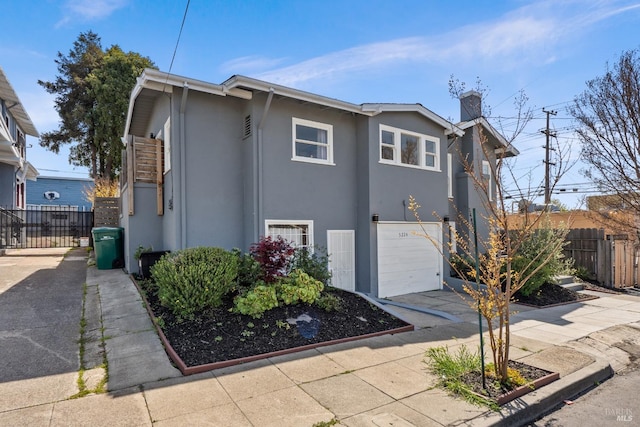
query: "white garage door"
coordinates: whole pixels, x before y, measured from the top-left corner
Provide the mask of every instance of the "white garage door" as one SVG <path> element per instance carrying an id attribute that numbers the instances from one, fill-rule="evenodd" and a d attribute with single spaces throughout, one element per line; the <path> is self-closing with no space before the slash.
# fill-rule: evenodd
<path id="1" fill-rule="evenodd" d="M 379 223 L 377 227 L 378 245 L 378 297 L 386 297 L 410 293 L 442 289 L 442 273 L 443 258 L 440 251 L 442 247 L 441 228 L 440 223 L 423 223 L 422 227 L 417 223 Z M 424 237 L 425 231 L 438 246 L 438 248 L 428 239 Z"/>

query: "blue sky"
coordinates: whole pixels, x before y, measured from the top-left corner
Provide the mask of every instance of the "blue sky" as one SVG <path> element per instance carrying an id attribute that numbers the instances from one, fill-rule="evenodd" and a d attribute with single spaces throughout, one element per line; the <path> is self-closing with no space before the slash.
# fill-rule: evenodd
<path id="1" fill-rule="evenodd" d="M 604 73 L 607 62 L 614 63 L 623 51 L 640 48 L 640 2 L 631 0 L 501 1 L 350 0 L 242 1 L 192 0 L 171 72 L 219 84 L 235 73 L 250 76 L 354 103 L 375 102 L 419 103 L 453 122 L 459 120 L 459 103 L 448 94 L 448 81 L 451 75 L 473 87 L 478 77 L 489 90 L 487 101 L 492 108 L 492 123 L 500 116 L 507 132 L 514 114 L 513 97 L 523 88 L 535 113 L 535 118 L 515 143 L 521 153 L 513 169 L 520 182 L 536 185 L 543 173 L 544 135 L 539 131 L 546 125 L 542 107 L 559 112 L 550 122 L 562 147 L 571 144 L 573 160 L 578 157 L 579 148 L 566 107 L 585 87 L 585 82 Z M 101 37 L 104 49 L 116 43 L 125 51 L 135 51 L 151 58 L 162 71 L 169 71 L 187 0 L 10 0 L 3 3 L 3 28 L 0 44 L 0 63 L 40 133 L 59 126 L 52 98 L 37 83 L 38 79 L 49 81 L 55 79 L 57 51 L 67 54 L 80 33 L 91 29 Z M 87 170 L 69 165 L 66 151 L 56 155 L 39 147 L 37 139 L 31 137 L 28 158 L 43 175 L 85 177 Z M 561 180 L 559 188 L 580 189 L 577 193 L 553 195 L 569 206 L 576 206 L 590 188 L 579 170 L 585 166 L 578 164 Z"/>

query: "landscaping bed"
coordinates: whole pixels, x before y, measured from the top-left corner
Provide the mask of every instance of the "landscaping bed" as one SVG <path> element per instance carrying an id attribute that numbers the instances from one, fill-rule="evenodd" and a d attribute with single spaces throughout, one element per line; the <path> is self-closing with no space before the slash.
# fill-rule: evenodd
<path id="1" fill-rule="evenodd" d="M 193 320 L 178 320 L 170 310 L 160 304 L 151 282 L 141 281 L 136 283 L 145 297 L 150 314 L 156 321 L 169 354 L 183 374 L 190 374 L 257 359 L 365 337 L 412 330 L 413 326 L 396 317 L 359 295 L 331 287 L 324 291 L 339 297 L 341 307 L 335 310 L 327 311 L 313 304 L 302 304 L 280 306 L 267 311 L 259 318 L 231 312 L 232 300 L 228 297 L 221 307 L 198 313 Z"/>
<path id="2" fill-rule="evenodd" d="M 525 385 L 508 387 L 497 381 L 485 378 L 486 389 L 482 385 L 482 375 L 480 371 L 474 371 L 466 373 L 462 378 L 463 382 L 476 394 L 494 401 L 500 406 L 558 379 L 560 374 L 554 373 L 516 361 L 509 361 L 509 367 L 515 369 L 527 381 Z"/>
<path id="3" fill-rule="evenodd" d="M 559 285 L 549 283 L 545 283 L 535 292 L 530 295 L 525 296 L 520 293 L 515 294 L 513 299 L 514 303 L 543 308 L 556 305 L 576 302 L 590 300 L 596 298 L 596 297 L 580 293 L 573 290 L 564 288 Z"/>

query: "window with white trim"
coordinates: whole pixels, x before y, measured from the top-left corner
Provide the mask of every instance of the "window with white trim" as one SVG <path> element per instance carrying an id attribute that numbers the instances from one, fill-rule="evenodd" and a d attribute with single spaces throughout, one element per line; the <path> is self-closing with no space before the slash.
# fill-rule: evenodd
<path id="1" fill-rule="evenodd" d="M 380 163 L 393 164 L 432 170 L 440 171 L 439 156 L 439 148 L 440 142 L 439 138 L 400 129 L 385 125 L 380 125 Z"/>
<path id="2" fill-rule="evenodd" d="M 487 194 L 489 201 L 493 201 L 493 186 L 491 169 L 489 161 L 483 160 L 482 163 L 482 169 L 483 179 L 486 180 L 487 186 Z"/>
<path id="3" fill-rule="evenodd" d="M 306 248 L 312 251 L 313 249 L 313 220 L 302 220 L 298 221 L 288 220 L 265 220 L 265 225 L 266 235 L 276 239 L 279 236 L 291 243 L 295 248 Z"/>
<path id="4" fill-rule="evenodd" d="M 293 153 L 292 160 L 296 160 L 315 163 L 329 164 L 333 164 L 333 125 L 295 118 L 292 118 L 292 149 Z"/>

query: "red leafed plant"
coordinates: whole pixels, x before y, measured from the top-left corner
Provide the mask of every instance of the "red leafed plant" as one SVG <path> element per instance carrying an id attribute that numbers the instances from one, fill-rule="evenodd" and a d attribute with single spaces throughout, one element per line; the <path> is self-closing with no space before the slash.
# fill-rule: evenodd
<path id="1" fill-rule="evenodd" d="M 252 244 L 250 248 L 250 254 L 261 266 L 262 280 L 267 283 L 272 283 L 276 282 L 278 277 L 284 277 L 288 272 L 289 266 L 296 249 L 287 241 L 280 236 L 274 239 L 270 236 L 266 236 L 261 238 L 259 242 Z"/>

